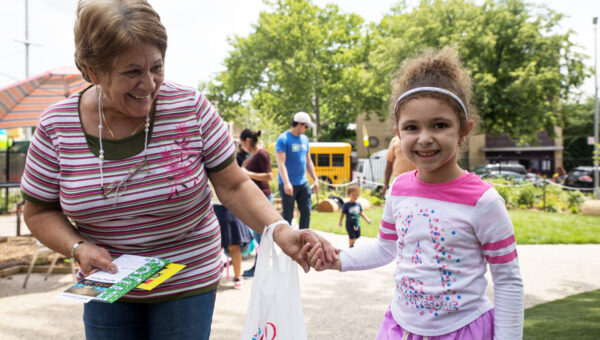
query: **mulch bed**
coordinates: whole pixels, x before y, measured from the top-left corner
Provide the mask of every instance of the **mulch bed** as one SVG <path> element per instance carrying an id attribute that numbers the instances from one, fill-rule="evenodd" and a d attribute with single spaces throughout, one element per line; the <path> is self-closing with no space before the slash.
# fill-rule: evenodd
<path id="1" fill-rule="evenodd" d="M 16 237 L 12 237 L 0 238 L 0 270 L 18 266 L 29 266 L 37 246 L 36 241 L 32 236 L 18 236 Z M 55 253 L 51 251 L 43 251 L 38 253 L 38 257 L 36 261 L 36 266 L 41 265 L 50 265 Z M 64 262 L 65 259 L 62 255 L 57 261 L 56 266 L 66 266 L 69 264 Z"/>

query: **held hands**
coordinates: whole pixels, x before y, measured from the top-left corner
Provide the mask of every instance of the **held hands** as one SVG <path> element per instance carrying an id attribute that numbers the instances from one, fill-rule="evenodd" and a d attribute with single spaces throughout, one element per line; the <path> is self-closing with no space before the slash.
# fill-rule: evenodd
<path id="1" fill-rule="evenodd" d="M 314 232 L 308 229 L 294 230 L 285 225 L 277 225 L 273 232 L 273 240 L 279 245 L 283 252 L 289 256 L 301 266 L 305 272 L 310 271 L 311 261 L 319 260 L 322 266 L 327 266 L 331 267 L 337 259 L 337 253 L 339 253 L 339 249 L 334 248 L 328 241 Z M 317 245 L 321 251 L 317 255 L 313 254 L 314 260 L 310 259 L 308 251 L 314 248 L 312 245 Z"/>
<path id="2" fill-rule="evenodd" d="M 118 270 L 116 265 L 112 263 L 112 258 L 107 250 L 90 242 L 86 241 L 76 248 L 75 252 L 73 254 L 76 260 L 79 264 L 79 267 L 85 277 L 102 270 L 112 274 L 116 273 Z"/>
<path id="3" fill-rule="evenodd" d="M 324 252 L 323 247 L 321 243 L 317 243 L 315 246 L 311 247 L 308 243 L 302 248 L 301 252 L 303 258 L 307 258 L 309 264 L 317 271 L 322 271 L 328 269 L 332 269 L 341 270 L 341 264 L 339 254 L 339 249 L 336 249 L 335 260 L 331 262 L 325 262 L 322 260 Z"/>

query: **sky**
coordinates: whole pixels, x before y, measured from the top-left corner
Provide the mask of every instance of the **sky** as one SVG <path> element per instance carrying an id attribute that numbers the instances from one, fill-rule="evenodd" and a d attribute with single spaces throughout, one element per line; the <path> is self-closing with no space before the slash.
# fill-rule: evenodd
<path id="1" fill-rule="evenodd" d="M 197 86 L 199 82 L 208 81 L 224 69 L 223 62 L 231 48 L 227 40 L 235 35 L 248 36 L 253 30 L 252 25 L 258 21 L 260 11 L 268 9 L 261 0 L 229 0 L 209 1 L 187 0 L 148 0 L 160 15 L 169 37 L 165 68 L 166 79 L 190 86 Z M 60 67 L 74 65 L 73 27 L 77 0 L 0 0 L 3 6 L 0 12 L 0 89 L 26 78 L 25 65 L 25 5 L 27 1 L 29 10 L 29 77 Z M 600 0 L 528 0 L 534 3 L 545 4 L 552 9 L 566 15 L 559 30 L 572 29 L 575 33 L 574 41 L 581 46 L 579 51 L 589 56 L 587 65 L 594 66 L 594 29 L 592 18 L 600 15 Z M 319 7 L 331 2 L 337 4 L 342 11 L 357 13 L 369 22 L 378 22 L 397 1 L 393 0 L 313 0 Z M 594 96 L 594 78 L 590 77 L 580 89 L 587 95 Z M 406 0 L 410 4 L 416 4 L 418 0 Z"/>

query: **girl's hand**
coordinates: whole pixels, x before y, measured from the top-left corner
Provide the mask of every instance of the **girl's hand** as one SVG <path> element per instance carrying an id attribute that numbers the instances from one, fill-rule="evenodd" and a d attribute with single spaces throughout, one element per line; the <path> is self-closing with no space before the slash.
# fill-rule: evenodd
<path id="1" fill-rule="evenodd" d="M 112 262 L 112 258 L 107 250 L 93 243 L 86 241 L 77 247 L 74 253 L 75 260 L 79 263 L 79 267 L 82 272 L 84 277 L 86 277 L 101 270 L 105 271 L 112 274 L 116 273 L 118 270 L 117 266 Z"/>
<path id="2" fill-rule="evenodd" d="M 310 271 L 310 265 L 306 256 L 302 251 L 303 247 L 306 246 L 311 247 L 311 245 L 321 243 L 323 249 L 321 253 L 319 254 L 323 263 L 332 264 L 336 258 L 336 253 L 340 250 L 335 249 L 328 241 L 309 229 L 298 230 L 294 230 L 284 224 L 276 226 L 273 232 L 273 240 L 279 245 L 283 252 L 289 256 L 299 264 L 300 264 L 305 272 Z"/>
<path id="3" fill-rule="evenodd" d="M 335 261 L 328 263 L 322 261 L 323 249 L 322 245 L 318 242 L 314 247 L 310 247 L 308 244 L 303 247 L 302 250 L 303 257 L 307 258 L 309 263 L 314 269 L 318 271 L 322 271 L 328 269 L 334 269 L 341 270 L 341 263 L 339 260 L 339 249 L 336 248 Z"/>
<path id="4" fill-rule="evenodd" d="M 342 223 L 340 222 L 338 225 L 338 227 L 342 228 L 340 227 L 342 227 Z"/>

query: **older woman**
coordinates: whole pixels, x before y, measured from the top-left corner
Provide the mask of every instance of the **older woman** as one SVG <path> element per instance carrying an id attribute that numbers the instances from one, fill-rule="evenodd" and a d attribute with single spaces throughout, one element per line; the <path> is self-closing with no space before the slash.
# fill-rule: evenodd
<path id="1" fill-rule="evenodd" d="M 220 230 L 210 202 L 209 180 L 222 204 L 259 234 L 267 226 L 274 228 L 274 239 L 284 251 L 307 269 L 307 264 L 300 256 L 301 246 L 316 243 L 322 240 L 311 232 L 293 230 L 284 223 L 263 194 L 234 161 L 234 145 L 220 117 L 205 97 L 193 89 L 164 80 L 164 61 L 168 37 L 158 15 L 145 0 L 80 0 L 75 25 L 76 64 L 91 86 L 52 106 L 42 116 L 31 143 L 21 189 L 26 198 L 25 219 L 32 233 L 47 246 L 78 261 L 82 277 L 99 270 L 115 272 L 119 269 L 111 262 L 114 257 L 124 254 L 161 257 L 187 266 L 182 271 L 151 291 L 133 290 L 115 304 L 91 302 L 83 307 L 86 338 L 184 338 L 209 339 L 216 290 L 221 276 Z M 327 243 L 330 256 L 334 249 Z"/>

